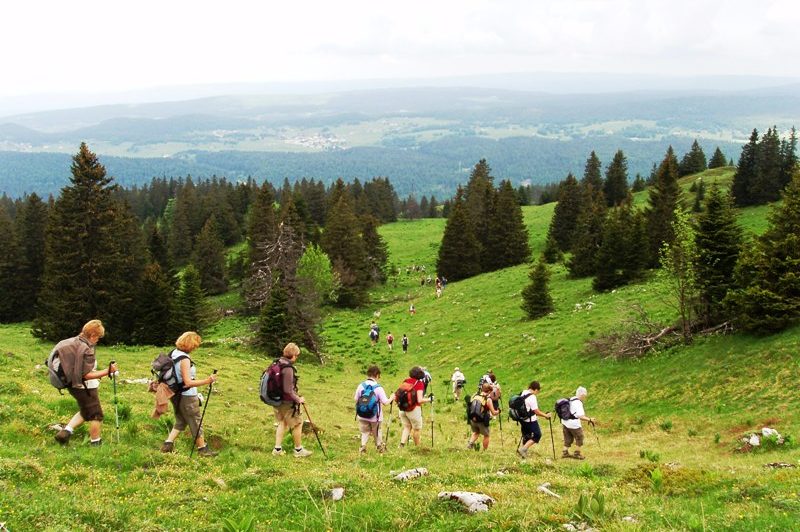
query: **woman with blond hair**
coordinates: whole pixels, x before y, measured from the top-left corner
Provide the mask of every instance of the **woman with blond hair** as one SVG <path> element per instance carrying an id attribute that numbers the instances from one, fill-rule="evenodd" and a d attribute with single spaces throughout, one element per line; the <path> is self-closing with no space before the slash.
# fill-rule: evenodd
<path id="1" fill-rule="evenodd" d="M 200 402 L 197 387 L 206 385 L 216 382 L 217 377 L 214 373 L 204 380 L 195 380 L 196 374 L 196 369 L 190 355 L 201 343 L 202 339 L 196 332 L 190 331 L 182 334 L 175 343 L 176 348 L 170 354 L 176 369 L 176 378 L 182 389 L 181 393 L 174 395 L 171 399 L 175 415 L 175 424 L 160 450 L 165 453 L 174 451 L 174 441 L 183 430 L 188 426 L 195 439 L 199 456 L 211 457 L 216 454 L 207 447 L 200 424 L 201 418 Z"/>

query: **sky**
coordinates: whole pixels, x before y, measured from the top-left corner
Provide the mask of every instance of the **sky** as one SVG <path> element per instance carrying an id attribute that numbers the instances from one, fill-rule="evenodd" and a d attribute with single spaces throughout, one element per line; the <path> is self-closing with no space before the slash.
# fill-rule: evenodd
<path id="1" fill-rule="evenodd" d="M 515 72 L 594 72 L 660 74 L 687 76 L 726 74 L 800 77 L 800 4 L 795 0 L 410 0 L 388 2 L 354 0 L 289 2 L 285 1 L 84 0 L 76 2 L 30 0 L 5 3 L 0 25 L 1 98 L 52 93 L 89 93 L 127 91 L 163 86 L 228 83 L 248 83 L 436 77 Z"/>

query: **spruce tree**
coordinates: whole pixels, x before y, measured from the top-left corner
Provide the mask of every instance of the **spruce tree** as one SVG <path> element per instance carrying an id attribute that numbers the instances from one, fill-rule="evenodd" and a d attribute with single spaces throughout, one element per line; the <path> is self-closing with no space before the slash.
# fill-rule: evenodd
<path id="1" fill-rule="evenodd" d="M 486 268 L 482 267 L 482 271 L 491 271 L 528 262 L 530 255 L 530 248 L 528 242 L 528 233 L 523 218 L 522 210 L 516 198 L 516 194 L 510 182 L 505 180 L 500 183 L 493 209 L 495 214 L 491 219 L 489 225 L 490 237 L 486 246 Z"/>
<path id="2" fill-rule="evenodd" d="M 488 250 L 487 246 L 492 238 L 489 225 L 494 214 L 494 206 L 496 202 L 496 192 L 493 186 L 493 178 L 491 174 L 491 169 L 485 159 L 481 159 L 474 167 L 467 185 L 464 191 L 464 205 L 466 209 L 467 219 L 475 236 L 480 244 L 481 261 L 481 269 L 486 272 L 491 268 L 492 258 Z"/>
<path id="3" fill-rule="evenodd" d="M 780 167 L 780 173 L 779 186 L 782 191 L 791 181 L 793 174 L 797 170 L 798 162 L 798 158 L 796 153 L 797 145 L 797 135 L 795 127 L 791 127 L 789 138 L 781 141 L 780 156 L 781 160 Z"/>
<path id="4" fill-rule="evenodd" d="M 268 183 L 264 183 L 259 189 L 249 211 L 247 227 L 248 247 L 248 261 L 250 265 L 263 259 L 263 248 L 265 244 L 273 241 L 275 236 L 275 228 L 276 224 L 274 206 L 275 201 Z"/>
<path id="5" fill-rule="evenodd" d="M 176 299 L 176 304 L 173 310 L 173 328 L 180 333 L 188 331 L 201 332 L 208 322 L 209 311 L 205 302 L 205 294 L 202 289 L 199 272 L 194 265 L 190 264 L 184 268 L 181 278 L 181 286 Z"/>
<path id="6" fill-rule="evenodd" d="M 707 166 L 706 157 L 697 140 L 694 140 L 692 145 L 690 151 L 686 153 L 679 164 L 679 177 L 698 173 L 706 170 Z"/>
<path id="7" fill-rule="evenodd" d="M 630 283 L 639 277 L 646 264 L 644 253 L 646 249 L 646 239 L 643 218 L 639 213 L 634 211 L 630 194 L 623 203 L 608 212 L 604 222 L 601 245 L 597 253 L 597 263 L 595 277 L 592 284 L 594 289 L 600 291 L 606 291 Z"/>
<path id="8" fill-rule="evenodd" d="M 341 194 L 338 201 L 329 209 L 325 229 L 321 241 L 321 246 L 330 259 L 341 281 L 341 286 L 338 304 L 347 307 L 353 307 L 358 306 L 366 302 L 368 289 L 371 283 L 367 253 L 361 234 L 361 228 L 352 206 L 352 201 L 348 194 Z"/>
<path id="9" fill-rule="evenodd" d="M 271 356 L 278 356 L 282 351 L 284 346 L 289 342 L 297 339 L 297 335 L 292 326 L 292 318 L 289 311 L 287 295 L 281 284 L 280 279 L 276 279 L 273 285 L 268 302 L 263 307 L 260 314 L 259 325 L 257 336 L 257 340 Z"/>
<path id="10" fill-rule="evenodd" d="M 560 185 L 558 202 L 555 207 L 548 231 L 548 239 L 552 238 L 557 244 L 559 250 L 565 252 L 571 249 L 578 218 L 583 206 L 583 192 L 574 176 L 570 173 Z"/>
<path id="11" fill-rule="evenodd" d="M 782 176 L 781 142 L 776 128 L 769 128 L 762 138 L 759 144 L 756 159 L 756 173 L 749 186 L 749 197 L 754 204 L 761 204 L 778 200 L 783 187 Z"/>
<path id="12" fill-rule="evenodd" d="M 133 332 L 133 341 L 138 344 L 162 346 L 170 344 L 182 331 L 173 330 L 169 325 L 173 323 L 173 307 L 175 303 L 175 293 L 168 277 L 157 262 L 153 262 L 145 267 L 137 292 L 136 303 L 137 307 L 135 326 Z"/>
<path id="13" fill-rule="evenodd" d="M 211 215 L 198 236 L 195 247 L 193 262 L 199 273 L 203 290 L 208 294 L 215 295 L 223 293 L 227 290 L 226 261 L 224 245 L 219 235 L 215 216 Z"/>
<path id="14" fill-rule="evenodd" d="M 140 232 L 127 206 L 114 199 L 112 178 L 106 176 L 105 169 L 85 144 L 81 144 L 80 150 L 73 158 L 71 184 L 63 189 L 59 198 L 54 203 L 47 227 L 45 265 L 37 313 L 33 329 L 36 336 L 52 340 L 73 336 L 89 318 L 100 318 L 106 323 L 106 341 L 129 341 L 133 323 L 133 295 L 143 267 L 144 250 Z"/>
<path id="15" fill-rule="evenodd" d="M 758 169 L 759 147 L 759 136 L 757 130 L 754 129 L 747 144 L 743 146 L 731 187 L 732 195 L 737 206 L 745 206 L 755 204 L 755 200 L 750 193 L 757 176 Z"/>
<path id="16" fill-rule="evenodd" d="M 463 189 L 459 187 L 447 221 L 438 254 L 436 269 L 438 273 L 451 281 L 455 281 L 471 277 L 480 273 L 481 269 L 480 260 L 480 245 L 467 219 L 466 209 L 463 198 Z"/>
<path id="17" fill-rule="evenodd" d="M 578 218 L 572 244 L 572 255 L 567 262 L 567 267 L 572 278 L 580 278 L 594 275 L 597 270 L 597 254 L 602 242 L 603 225 L 607 209 L 603 193 L 595 191 L 589 184 L 584 191 L 583 208 Z"/>
<path id="18" fill-rule="evenodd" d="M 631 190 L 633 192 L 640 192 L 646 189 L 646 182 L 644 178 L 642 178 L 641 174 L 637 173 L 632 185 Z"/>
<path id="19" fill-rule="evenodd" d="M 166 241 L 162 235 L 161 231 L 158 226 L 154 224 L 148 236 L 147 245 L 151 260 L 159 265 L 162 272 L 168 277 L 172 277 L 173 273 L 173 267 L 169 255 Z"/>
<path id="20" fill-rule="evenodd" d="M 385 283 L 387 276 L 388 248 L 386 243 L 382 236 L 377 232 L 378 219 L 371 215 L 367 215 L 362 218 L 362 238 L 366 249 L 369 272 L 373 283 Z"/>
<path id="21" fill-rule="evenodd" d="M 544 259 L 547 264 L 555 264 L 563 259 L 563 254 L 559 247 L 557 242 L 552 235 L 549 234 L 545 243 L 545 248 L 542 254 L 542 258 Z"/>
<path id="22" fill-rule="evenodd" d="M 697 217 L 696 240 L 698 255 L 696 263 L 696 276 L 699 293 L 698 316 L 706 325 L 714 325 L 725 320 L 725 312 L 722 303 L 729 290 L 733 287 L 733 274 L 742 245 L 742 231 L 736 221 L 736 214 L 729 194 L 723 193 L 715 183 L 711 187 L 704 204 L 704 212 Z"/>
<path id="23" fill-rule="evenodd" d="M 17 239 L 20 254 L 19 261 L 20 270 L 17 279 L 18 286 L 25 287 L 25 292 L 18 302 L 19 318 L 24 320 L 33 319 L 41 285 L 45 258 L 45 238 L 48 215 L 48 207 L 35 193 L 26 197 L 17 213 L 15 221 Z"/>
<path id="24" fill-rule="evenodd" d="M 584 173 L 581 184 L 584 188 L 588 185 L 591 185 L 595 191 L 603 190 L 604 184 L 601 172 L 601 161 L 593 150 L 586 162 Z"/>
<path id="25" fill-rule="evenodd" d="M 626 198 L 628 193 L 628 165 L 627 160 L 622 150 L 618 150 L 608 167 L 606 173 L 606 178 L 604 184 L 604 193 L 607 204 L 610 207 L 621 204 Z"/>
<path id="26" fill-rule="evenodd" d="M 729 290 L 725 303 L 733 316 L 735 325 L 745 330 L 760 333 L 772 333 L 783 329 L 800 320 L 800 233 L 800 173 L 795 173 L 793 180 L 785 189 L 782 203 L 775 204 L 770 211 L 768 228 L 764 234 L 757 238 L 754 245 L 745 248 L 741 254 L 735 270 L 734 278 L 737 288 Z"/>
<path id="27" fill-rule="evenodd" d="M 727 158 L 725 156 L 719 147 L 716 147 L 715 151 L 708 163 L 708 168 L 711 169 L 723 167 L 727 166 L 728 162 Z"/>
<path id="28" fill-rule="evenodd" d="M 529 274 L 530 283 L 522 290 L 522 297 L 523 299 L 522 308 L 525 312 L 528 319 L 535 319 L 546 315 L 554 310 L 554 304 L 549 289 L 549 279 L 550 273 L 544 260 L 541 257 L 532 268 Z"/>
<path id="29" fill-rule="evenodd" d="M 650 267 L 657 267 L 659 255 L 664 243 L 671 243 L 674 237 L 673 225 L 676 209 L 682 204 L 682 192 L 678 183 L 678 162 L 671 145 L 655 174 L 655 181 L 649 191 L 648 204 L 645 212 L 649 242 L 648 256 L 650 257 Z"/>
<path id="30" fill-rule="evenodd" d="M 0 322 L 16 322 L 25 319 L 21 316 L 20 307 L 22 302 L 27 296 L 24 290 L 24 285 L 20 285 L 21 264 L 20 260 L 22 256 L 20 247 L 18 244 L 12 221 L 4 206 L 0 203 L 0 248 L 2 252 L 0 256 Z"/>

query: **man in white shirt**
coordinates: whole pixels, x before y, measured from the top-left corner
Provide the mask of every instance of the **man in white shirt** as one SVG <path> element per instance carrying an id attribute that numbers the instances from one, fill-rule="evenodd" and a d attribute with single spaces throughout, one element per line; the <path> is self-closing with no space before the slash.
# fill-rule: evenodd
<path id="1" fill-rule="evenodd" d="M 585 459 L 581 452 L 581 448 L 584 442 L 584 434 L 582 428 L 581 421 L 586 421 L 592 424 L 596 423 L 594 418 L 586 416 L 583 403 L 586 399 L 588 394 L 585 387 L 581 386 L 576 389 L 575 397 L 569 399 L 571 419 L 562 419 L 564 443 L 562 458 Z M 574 441 L 576 448 L 574 454 L 570 454 L 569 449 Z"/>
<path id="2" fill-rule="evenodd" d="M 527 458 L 528 449 L 540 441 L 542 436 L 542 432 L 538 422 L 537 415 L 547 419 L 551 419 L 551 414 L 542 412 L 538 406 L 538 400 L 537 396 L 541 389 L 541 384 L 537 381 L 532 381 L 529 385 L 528 389 L 522 392 L 521 396 L 525 398 L 525 409 L 531 415 L 520 422 L 520 426 L 522 434 L 522 445 L 517 452 L 523 459 Z"/>
<path id="3" fill-rule="evenodd" d="M 459 402 L 466 380 L 464 375 L 457 366 L 451 378 L 452 388 L 453 395 L 456 402 Z"/>

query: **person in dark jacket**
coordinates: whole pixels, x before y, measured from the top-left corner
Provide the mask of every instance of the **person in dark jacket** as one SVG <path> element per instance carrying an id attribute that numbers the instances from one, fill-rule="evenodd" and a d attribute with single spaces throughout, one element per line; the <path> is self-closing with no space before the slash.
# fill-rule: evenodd
<path id="1" fill-rule="evenodd" d="M 282 367 L 281 371 L 282 385 L 282 400 L 281 405 L 273 408 L 277 424 L 275 439 L 275 444 L 272 454 L 277 456 L 286 454 L 282 448 L 282 444 L 286 431 L 291 432 L 294 444 L 294 456 L 300 458 L 309 456 L 313 453 L 303 448 L 302 441 L 302 429 L 303 421 L 300 411 L 300 405 L 306 401 L 299 395 L 297 385 L 297 373 L 294 365 L 301 351 L 295 343 L 288 343 L 283 350 L 283 356 L 279 359 L 279 363 Z"/>

